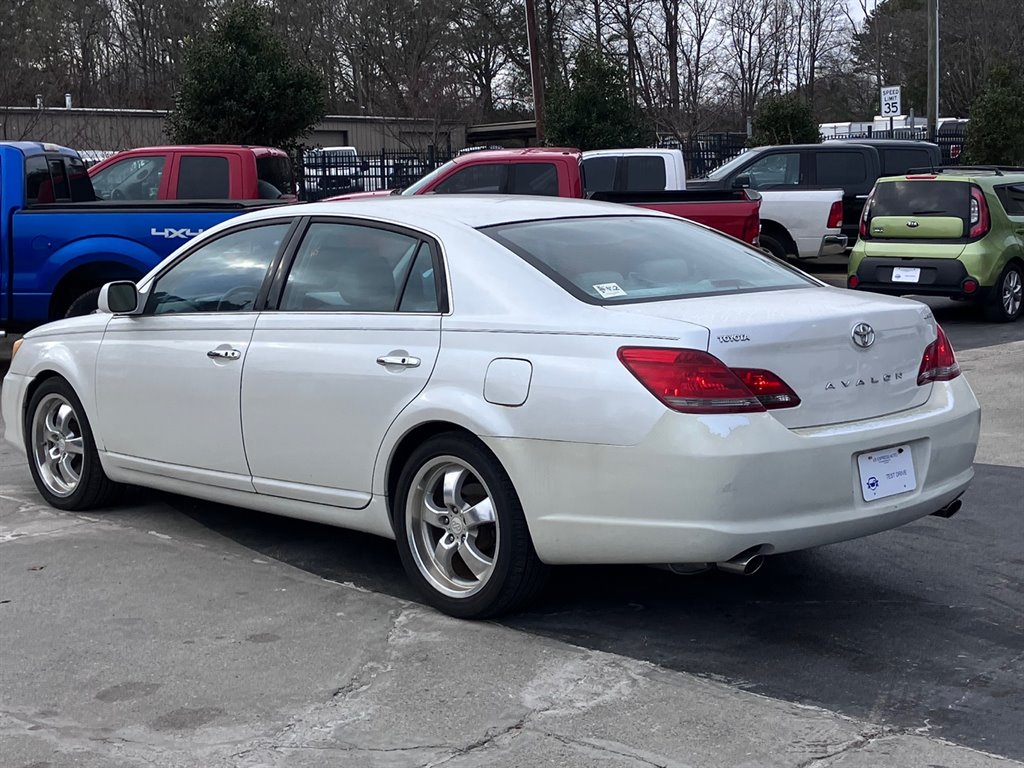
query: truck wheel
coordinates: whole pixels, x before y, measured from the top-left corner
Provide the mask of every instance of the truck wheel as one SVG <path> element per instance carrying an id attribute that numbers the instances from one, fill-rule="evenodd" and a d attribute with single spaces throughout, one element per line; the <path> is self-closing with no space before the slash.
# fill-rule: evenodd
<path id="1" fill-rule="evenodd" d="M 65 313 L 64 317 L 68 318 L 82 316 L 95 312 L 98 308 L 98 298 L 101 288 L 94 288 L 82 294 L 72 302 Z"/>
<path id="2" fill-rule="evenodd" d="M 1011 322 L 1016 320 L 1021 314 L 1024 303 L 1024 271 L 1018 263 L 1008 263 L 991 291 L 991 295 L 985 307 L 985 313 L 988 319 L 993 322 Z"/>
<path id="3" fill-rule="evenodd" d="M 771 234 L 766 234 L 762 232 L 759 238 L 760 246 L 769 252 L 773 256 L 778 259 L 784 261 L 788 258 L 784 247 L 780 241 Z"/>

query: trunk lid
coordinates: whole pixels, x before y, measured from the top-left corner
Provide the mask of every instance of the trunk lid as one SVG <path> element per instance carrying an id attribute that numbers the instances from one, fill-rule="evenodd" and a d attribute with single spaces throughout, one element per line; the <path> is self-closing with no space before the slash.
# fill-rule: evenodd
<path id="1" fill-rule="evenodd" d="M 867 296 L 839 289 L 811 288 L 740 294 L 605 307 L 610 311 L 635 313 L 662 319 L 678 320 L 706 327 L 710 332 L 709 352 L 731 367 L 767 369 L 781 377 L 802 400 L 798 407 L 768 411 L 789 428 L 818 426 L 879 417 L 922 405 L 930 394 L 930 385 L 917 386 L 917 375 L 924 350 L 935 334 L 929 308 L 916 302 L 881 296 Z M 854 327 L 867 323 L 875 335 L 869 347 L 859 347 L 854 340 Z"/>

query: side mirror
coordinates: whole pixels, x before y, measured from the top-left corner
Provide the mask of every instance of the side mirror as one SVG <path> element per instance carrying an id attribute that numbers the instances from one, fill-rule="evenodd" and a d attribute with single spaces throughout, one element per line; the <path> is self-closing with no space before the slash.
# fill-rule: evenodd
<path id="1" fill-rule="evenodd" d="M 138 307 L 138 294 L 136 284 L 130 281 L 118 281 L 105 284 L 101 289 L 98 299 L 98 307 L 101 312 L 112 314 L 130 314 L 135 313 Z"/>
<path id="2" fill-rule="evenodd" d="M 732 182 L 732 187 L 736 189 L 743 188 L 747 188 L 751 186 L 751 179 L 749 175 L 743 174 L 745 175 L 740 175 L 734 178 Z"/>

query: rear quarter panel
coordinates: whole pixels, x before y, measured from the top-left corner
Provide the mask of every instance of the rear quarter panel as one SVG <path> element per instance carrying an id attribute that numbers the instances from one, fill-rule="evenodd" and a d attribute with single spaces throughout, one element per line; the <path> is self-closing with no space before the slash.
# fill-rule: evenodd
<path id="1" fill-rule="evenodd" d="M 799 255 L 804 258 L 816 256 L 821 246 L 822 238 L 827 235 L 838 235 L 841 228 L 827 228 L 828 218 L 833 204 L 842 201 L 843 195 L 842 190 L 766 190 L 761 192 L 762 200 L 760 211 L 760 218 L 763 226 L 767 223 L 773 223 L 785 230 L 797 245 Z"/>

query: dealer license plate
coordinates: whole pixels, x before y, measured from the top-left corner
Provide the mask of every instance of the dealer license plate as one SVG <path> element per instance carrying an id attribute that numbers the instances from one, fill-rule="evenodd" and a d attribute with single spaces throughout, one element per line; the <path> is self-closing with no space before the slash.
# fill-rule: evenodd
<path id="1" fill-rule="evenodd" d="M 893 269 L 892 278 L 892 282 L 911 283 L 917 283 L 920 279 L 920 268 L 911 268 L 897 267 Z"/>
<path id="2" fill-rule="evenodd" d="M 858 465 L 862 494 L 865 501 L 871 501 L 906 492 L 916 490 L 916 481 L 910 445 L 903 445 L 861 454 L 857 456 Z"/>

